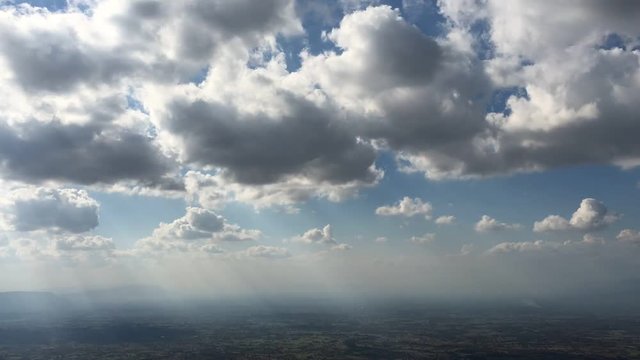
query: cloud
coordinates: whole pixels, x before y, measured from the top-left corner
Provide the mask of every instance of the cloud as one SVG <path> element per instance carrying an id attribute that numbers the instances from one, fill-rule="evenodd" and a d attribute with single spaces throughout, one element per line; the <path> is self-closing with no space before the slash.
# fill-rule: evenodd
<path id="1" fill-rule="evenodd" d="M 455 223 L 456 217 L 451 215 L 447 215 L 445 216 L 441 216 L 437 218 L 436 217 L 435 223 L 439 225 L 450 225 Z"/>
<path id="2" fill-rule="evenodd" d="M 115 260 L 117 252 L 115 242 L 110 238 L 88 233 L 99 225 L 99 203 L 84 190 L 71 188 L 58 188 L 26 186 L 9 183 L 3 185 L 7 187 L 0 202 L 0 230 L 4 230 L 0 238 L 0 256 L 12 262 L 19 261 L 37 262 L 43 264 L 56 264 L 60 266 L 74 266 L 79 265 L 102 266 Z"/>
<path id="3" fill-rule="evenodd" d="M 398 155 L 403 154 L 403 169 L 421 171 L 417 164 L 406 159 L 425 159 L 440 154 L 442 166 L 453 163 L 444 158 L 450 152 L 464 152 L 468 150 L 459 147 L 485 131 L 489 125 L 484 118 L 485 106 L 482 101 L 482 93 L 487 91 L 489 84 L 481 63 L 469 53 L 458 49 L 456 45 L 445 39 L 438 41 L 424 35 L 415 27 L 407 23 L 398 12 L 387 6 L 380 6 L 353 13 L 344 17 L 339 27 L 332 30 L 327 37 L 343 51 L 304 57 L 302 67 L 299 73 L 315 83 L 330 97 L 345 108 L 364 119 L 352 122 L 355 131 L 363 137 L 376 139 Z M 430 177 L 438 178 L 446 169 L 428 172 Z"/>
<path id="4" fill-rule="evenodd" d="M 202 251 L 209 253 L 220 253 L 221 251 L 215 244 L 221 242 L 256 241 L 261 235 L 261 231 L 250 229 L 244 229 L 237 225 L 228 223 L 223 217 L 210 210 L 193 207 L 188 207 L 184 216 L 169 223 L 162 223 L 152 232 L 151 236 L 140 240 L 135 245 L 136 250 L 151 252 L 179 252 Z"/>
<path id="5" fill-rule="evenodd" d="M 422 245 L 430 244 L 430 243 L 434 242 L 436 238 L 436 234 L 432 233 L 427 233 L 421 236 L 412 236 L 410 239 L 411 242 L 415 244 Z"/>
<path id="6" fill-rule="evenodd" d="M 0 209 L 9 229 L 20 232 L 38 231 L 39 230 L 55 232 L 82 233 L 97 227 L 99 220 L 98 215 L 99 205 L 97 201 L 90 197 L 87 191 L 69 188 L 62 189 L 23 187 L 10 192 Z"/>
<path id="7" fill-rule="evenodd" d="M 329 224 L 321 228 L 315 228 L 308 230 L 301 235 L 300 235 L 284 241 L 309 245 L 323 245 L 329 249 L 327 250 L 323 250 L 315 254 L 321 256 L 329 253 L 330 252 L 344 252 L 352 249 L 351 245 L 344 243 L 340 243 L 335 239 L 331 225 Z"/>
<path id="8" fill-rule="evenodd" d="M 581 201 L 579 208 L 574 212 L 569 220 L 557 215 L 551 215 L 540 221 L 535 221 L 533 229 L 536 232 L 553 231 L 575 229 L 588 231 L 602 228 L 616 221 L 620 216 L 616 214 L 610 214 L 604 203 L 592 198 L 586 198 Z"/>
<path id="9" fill-rule="evenodd" d="M 170 223 L 162 223 L 158 228 L 154 230 L 154 237 L 168 239 L 192 240 L 209 238 L 215 233 L 222 231 L 224 226 L 224 219 L 212 211 L 199 208 L 190 208 L 186 209 L 186 215 L 177 219 Z"/>
<path id="10" fill-rule="evenodd" d="M 57 32 L 34 28 L 24 31 L 8 31 L 7 24 L 0 24 L 5 34 L 0 41 L 0 52 L 5 58 L 17 82 L 25 91 L 34 92 L 70 92 L 83 83 L 96 84 L 109 84 L 130 73 L 140 66 L 134 58 L 104 50 L 97 47 L 89 48 L 78 43 L 74 29 L 67 29 Z"/>
<path id="11" fill-rule="evenodd" d="M 474 244 L 463 244 L 460 250 L 460 254 L 464 256 L 469 255 L 475 252 L 476 248 L 476 245 Z"/>
<path id="12" fill-rule="evenodd" d="M 427 220 L 431 218 L 432 208 L 431 204 L 419 198 L 411 198 L 406 196 L 393 205 L 389 205 L 378 207 L 375 212 L 378 216 L 395 216 L 412 217 L 418 215 L 424 216 Z"/>
<path id="13" fill-rule="evenodd" d="M 180 142 L 179 150 L 184 161 L 202 166 L 215 166 L 224 168 L 227 176 L 238 182 L 246 184 L 266 184 L 285 180 L 289 176 L 300 176 L 319 182 L 339 184 L 357 180 L 372 182 L 377 178 L 372 166 L 376 155 L 371 146 L 359 141 L 326 113 L 300 98 L 290 97 L 287 101 L 289 107 L 283 115 L 274 119 L 265 114 L 242 114 L 236 109 L 220 103 L 197 100 L 190 102 L 178 99 L 169 106 L 167 115 L 160 125 Z"/>
<path id="14" fill-rule="evenodd" d="M 558 215 L 550 215 L 540 221 L 536 221 L 533 228 L 534 232 L 556 231 L 561 230 L 567 230 L 572 228 L 570 222 L 566 219 Z"/>
<path id="15" fill-rule="evenodd" d="M 519 172 L 537 171 L 571 165 L 590 163 L 618 164 L 624 167 L 637 166 L 640 158 L 640 147 L 631 134 L 637 132 L 639 125 L 635 116 L 640 95 L 640 84 L 636 80 L 640 72 L 639 53 L 633 50 L 639 28 L 632 18 L 638 11 L 638 6 L 621 2 L 603 2 L 591 1 L 580 3 L 568 2 L 561 5 L 551 1 L 540 1 L 533 4 L 526 1 L 515 1 L 508 7 L 497 1 L 469 3 L 466 8 L 440 1 L 441 11 L 455 23 L 452 33 L 461 33 L 479 43 L 491 46 L 490 57 L 485 63 L 486 72 L 491 77 L 495 90 L 513 93 L 506 102 L 506 110 L 488 114 L 486 118 L 489 124 L 466 141 L 444 151 L 424 153 L 405 157 L 416 171 L 424 171 L 430 178 L 435 174 L 443 178 L 468 177 L 482 177 Z M 605 39 L 612 34 L 620 35 L 624 46 L 609 48 Z M 487 24 L 490 30 L 485 33 L 473 33 L 472 24 Z"/>
<path id="16" fill-rule="evenodd" d="M 382 0 L 337 0 L 343 9 L 345 13 L 348 13 L 359 10 L 363 10 L 371 6 L 378 5 Z"/>
<path id="17" fill-rule="evenodd" d="M 301 235 L 293 238 L 291 241 L 304 244 L 319 244 L 334 245 L 338 244 L 336 240 L 333 236 L 332 226 L 329 224 L 320 229 L 321 228 L 314 228 L 307 231 Z"/>
<path id="18" fill-rule="evenodd" d="M 258 245 L 249 248 L 244 251 L 244 254 L 249 257 L 260 258 L 267 258 L 274 259 L 287 258 L 291 256 L 291 254 L 288 249 L 282 247 L 278 247 L 262 245 Z"/>
<path id="19" fill-rule="evenodd" d="M 354 248 L 350 245 L 345 243 L 341 243 L 331 247 L 331 251 L 335 251 L 342 252 L 351 250 Z"/>
<path id="20" fill-rule="evenodd" d="M 190 171 L 185 176 L 186 195 L 189 201 L 210 209 L 220 209 L 228 203 L 233 201 L 247 204 L 257 210 L 272 207 L 278 207 L 292 213 L 298 212 L 297 204 L 305 202 L 313 198 L 325 199 L 332 202 L 339 202 L 356 195 L 362 187 L 368 187 L 376 185 L 383 174 L 379 174 L 374 182 L 370 183 L 356 180 L 342 184 L 333 184 L 326 182 L 318 182 L 302 177 L 297 176 L 289 177 L 285 180 L 270 184 L 241 184 L 222 174 L 205 174 L 200 172 Z"/>
<path id="21" fill-rule="evenodd" d="M 527 241 L 523 242 L 504 242 L 496 245 L 487 251 L 488 254 L 509 253 L 516 252 L 539 251 L 550 247 L 552 248 L 560 245 L 559 244 L 546 242 L 541 240 L 531 242 Z"/>
<path id="22" fill-rule="evenodd" d="M 624 229 L 617 235 L 616 239 L 620 241 L 625 242 L 631 243 L 640 244 L 640 231 L 636 231 L 631 229 Z"/>
<path id="23" fill-rule="evenodd" d="M 542 240 L 518 242 L 504 242 L 496 245 L 484 253 L 487 254 L 498 254 L 521 253 L 535 253 L 550 254 L 554 253 L 561 254 L 574 254 L 581 251 L 592 249 L 598 246 L 611 246 L 604 238 L 596 236 L 592 234 L 585 234 L 581 240 L 569 240 L 561 242 L 547 241 Z M 613 250 L 612 247 L 606 250 Z"/>
<path id="24" fill-rule="evenodd" d="M 108 251 L 115 250 L 115 245 L 112 239 L 99 236 L 75 235 L 72 236 L 56 239 L 54 243 L 55 249 L 61 251 Z"/>
<path id="25" fill-rule="evenodd" d="M 588 233 L 584 235 L 583 236 L 582 243 L 587 244 L 604 244 L 606 243 L 606 239 L 600 236 L 597 236 L 593 234 Z"/>
<path id="26" fill-rule="evenodd" d="M 587 198 L 582 200 L 580 206 L 573 214 L 569 222 L 575 228 L 586 230 L 591 230 L 601 228 L 614 222 L 618 219 L 617 215 L 608 213 L 608 210 L 604 204 L 596 199 Z"/>
<path id="27" fill-rule="evenodd" d="M 640 164 L 640 148 L 633 137 L 640 89 L 637 43 L 636 5 L 606 4 L 590 1 L 584 4 L 516 1 L 508 7 L 494 1 L 459 3 L 437 2 L 441 12 L 449 21 L 441 37 L 431 38 L 402 18 L 400 11 L 368 1 L 340 2 L 349 9 L 336 27 L 325 33 L 323 40 L 336 48 L 318 54 L 302 51 L 300 68 L 291 72 L 278 38 L 303 34 L 304 28 L 296 12 L 297 3 L 289 0 L 247 1 L 107 1 L 87 3 L 85 11 L 70 3 L 65 11 L 51 12 L 26 5 L 2 7 L 0 25 L 8 35 L 0 39 L 0 69 L 5 76 L 0 79 L 0 173 L 7 178 L 36 184 L 52 181 L 97 186 L 130 187 L 180 191 L 182 187 L 176 176 L 182 167 L 223 177 L 248 199 L 287 206 L 310 197 L 336 199 L 363 186 L 375 185 L 382 175 L 374 165 L 378 149 L 392 151 L 402 172 L 421 172 L 431 179 L 484 177 L 587 163 L 611 163 L 629 167 Z M 487 113 L 496 92 L 509 93 L 505 108 Z M 620 37 L 622 46 L 610 46 L 606 39 L 612 35 Z M 419 1 L 403 1 L 405 7 L 421 6 Z M 485 24 L 489 30 L 478 32 L 474 24 Z"/>
<path id="28" fill-rule="evenodd" d="M 250 48 L 274 41 L 276 36 L 298 34 L 303 29 L 294 12 L 294 2 L 289 0 L 266 0 L 257 5 L 251 1 L 146 1 L 107 0 L 79 5 L 70 3 L 63 11 L 53 12 L 23 4 L 19 6 L 7 5 L 0 10 L 0 30 L 8 35 L 0 39 L 0 71 L 5 75 L 0 80 L 0 114 L 0 175 L 11 179 L 37 184 L 49 181 L 99 186 L 116 185 L 113 189 L 139 188 L 141 193 L 148 193 L 145 188 L 157 188 L 166 191 L 182 191 L 182 185 L 175 178 L 179 166 L 165 155 L 167 145 L 156 140 L 156 130 L 149 120 L 145 104 L 135 95 L 153 84 L 170 84 L 174 86 L 206 68 L 212 58 L 234 47 Z"/>
<path id="29" fill-rule="evenodd" d="M 169 175 L 173 170 L 171 161 L 160 153 L 158 149 L 148 137 L 117 126 L 107 126 L 99 123 L 87 125 L 63 124 L 59 121 L 55 120 L 47 123 L 33 122 L 11 127 L 0 123 L 0 172 L 5 178 L 32 183 L 39 183 L 52 180 L 86 185 L 99 184 L 112 184 L 120 181 L 135 180 L 146 186 L 165 188 L 171 190 L 180 190 L 183 186 Z"/>
<path id="30" fill-rule="evenodd" d="M 83 234 L 31 232 L 27 233 L 11 234 L 0 246 L 0 257 L 10 263 L 31 262 L 41 265 L 55 265 L 59 271 L 67 267 L 86 266 L 96 268 L 116 261 L 119 253 L 112 239 L 96 235 Z"/>
<path id="31" fill-rule="evenodd" d="M 328 58 L 324 59 L 325 75 L 328 81 L 339 81 L 336 77 L 343 76 L 342 83 L 348 87 L 345 91 L 367 95 L 391 88 L 423 84 L 433 77 L 442 59 L 442 51 L 436 41 L 424 35 L 416 28 L 405 22 L 396 11 L 387 6 L 370 7 L 365 10 L 346 15 L 342 20 L 339 27 L 328 33 L 327 38 L 345 51 L 338 55 L 331 54 Z M 344 66 L 351 66 L 351 71 L 343 71 Z M 326 85 L 332 86 L 336 84 L 322 81 Z M 373 74 L 378 74 L 377 78 L 369 76 Z M 351 64 L 359 64 L 355 68 Z"/>
<path id="32" fill-rule="evenodd" d="M 511 224 L 497 221 L 497 220 L 487 215 L 483 215 L 480 220 L 476 223 L 474 228 L 476 232 L 490 232 L 519 229 L 521 225 L 517 224 Z"/>
<path id="33" fill-rule="evenodd" d="M 221 1 L 191 0 L 176 2 L 165 0 L 156 1 L 140 0 L 130 1 L 108 0 L 89 5 L 89 11 L 70 6 L 65 12 L 52 12 L 26 6 L 4 8 L 0 21 L 0 28 L 10 29 L 0 43 L 0 50 L 16 81 L 28 91 L 69 92 L 80 86 L 95 87 L 140 78 L 165 81 L 178 79 L 205 66 L 208 60 L 229 43 L 236 41 L 248 47 L 252 47 L 279 34 L 288 35 L 300 33 L 302 27 L 295 15 L 293 0 L 266 0 L 257 4 L 251 1 Z"/>

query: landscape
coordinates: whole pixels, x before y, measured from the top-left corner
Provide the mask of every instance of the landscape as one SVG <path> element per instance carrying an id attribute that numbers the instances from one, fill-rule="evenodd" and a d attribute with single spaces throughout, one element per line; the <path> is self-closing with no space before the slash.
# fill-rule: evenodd
<path id="1" fill-rule="evenodd" d="M 640 357 L 640 316 L 636 308 L 634 313 L 610 309 L 576 309 L 569 303 L 551 303 L 491 301 L 465 303 L 431 299 L 370 299 L 361 301 L 296 297 L 285 298 L 196 300 L 184 301 L 157 300 L 157 294 L 167 295 L 158 289 L 137 290 L 138 299 L 117 303 L 100 302 L 106 293 L 114 295 L 132 294 L 132 289 L 119 289 L 93 294 L 95 303 L 77 303 L 77 295 L 60 296 L 49 293 L 0 293 L 0 359 L 357 359 L 630 359 Z M 156 294 L 156 301 L 140 298 Z"/>
<path id="2" fill-rule="evenodd" d="M 640 0 L 0 0 L 0 359 L 640 359 Z"/>

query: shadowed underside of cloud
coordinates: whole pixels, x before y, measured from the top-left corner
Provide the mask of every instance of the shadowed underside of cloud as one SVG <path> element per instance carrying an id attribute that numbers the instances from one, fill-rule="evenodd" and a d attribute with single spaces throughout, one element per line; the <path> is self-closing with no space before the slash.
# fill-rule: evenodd
<path id="1" fill-rule="evenodd" d="M 241 183 L 254 184 L 274 183 L 290 175 L 298 175 L 324 182 L 339 184 L 355 180 L 373 182 L 376 176 L 371 169 L 375 156 L 372 146 L 360 142 L 329 114 L 298 98 L 288 96 L 285 100 L 288 104 L 290 113 L 275 119 L 265 115 L 241 116 L 236 110 L 220 104 L 197 101 L 191 103 L 177 102 L 170 105 L 168 118 L 165 122 L 167 130 L 182 140 L 184 161 L 196 163 L 201 166 L 217 166 L 225 168 L 231 177 Z"/>
<path id="2" fill-rule="evenodd" d="M 67 189 L 31 188 L 27 187 L 14 190 L 9 193 L 0 206 L 0 214 L 4 219 L 9 230 L 24 232 L 43 230 L 58 231 L 64 231 L 72 233 L 81 233 L 92 229 L 98 226 L 98 214 L 99 204 L 83 190 Z"/>
<path id="3" fill-rule="evenodd" d="M 182 188 L 180 182 L 170 177 L 172 166 L 171 160 L 162 155 L 159 150 L 148 137 L 121 128 L 96 125 L 66 125 L 56 121 L 46 123 L 31 123 L 14 127 L 0 126 L 0 170 L 6 179 L 19 180 L 30 183 L 38 183 L 53 180 L 65 183 L 73 183 L 86 185 L 115 183 L 124 180 L 136 180 L 148 187 L 159 187 L 169 190 L 178 190 Z"/>

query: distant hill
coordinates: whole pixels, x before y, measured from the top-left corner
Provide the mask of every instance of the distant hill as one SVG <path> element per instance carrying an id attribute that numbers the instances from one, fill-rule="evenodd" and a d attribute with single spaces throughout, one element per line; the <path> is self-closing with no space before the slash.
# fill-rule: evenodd
<path id="1" fill-rule="evenodd" d="M 84 302 L 95 305 L 121 304 L 144 302 L 153 302 L 166 300 L 168 296 L 167 292 L 162 288 L 149 286 L 123 286 L 103 289 L 91 289 L 80 292 L 67 294 L 68 298 L 75 302 Z"/>
<path id="2" fill-rule="evenodd" d="M 49 312 L 53 312 L 62 310 L 66 308 L 68 304 L 65 299 L 53 293 L 49 292 L 14 291 L 16 292 L 0 292 L 0 314 L 31 312 L 40 312 L 44 311 Z"/>

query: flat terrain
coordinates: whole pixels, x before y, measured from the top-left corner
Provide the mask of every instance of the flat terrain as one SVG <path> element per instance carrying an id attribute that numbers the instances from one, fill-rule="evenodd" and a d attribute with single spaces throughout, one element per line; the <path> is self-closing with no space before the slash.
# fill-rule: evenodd
<path id="1" fill-rule="evenodd" d="M 499 309 L 480 309 L 440 306 L 390 306 L 372 309 L 358 307 L 332 308 L 319 306 L 285 305 L 257 307 L 246 305 L 199 305 L 156 307 L 137 305 L 69 311 L 62 313 L 5 313 L 0 316 L 0 359 L 306 359 L 565 359 L 619 359 L 640 358 L 640 317 L 598 316 L 586 313 L 566 314 L 527 308 Z"/>

